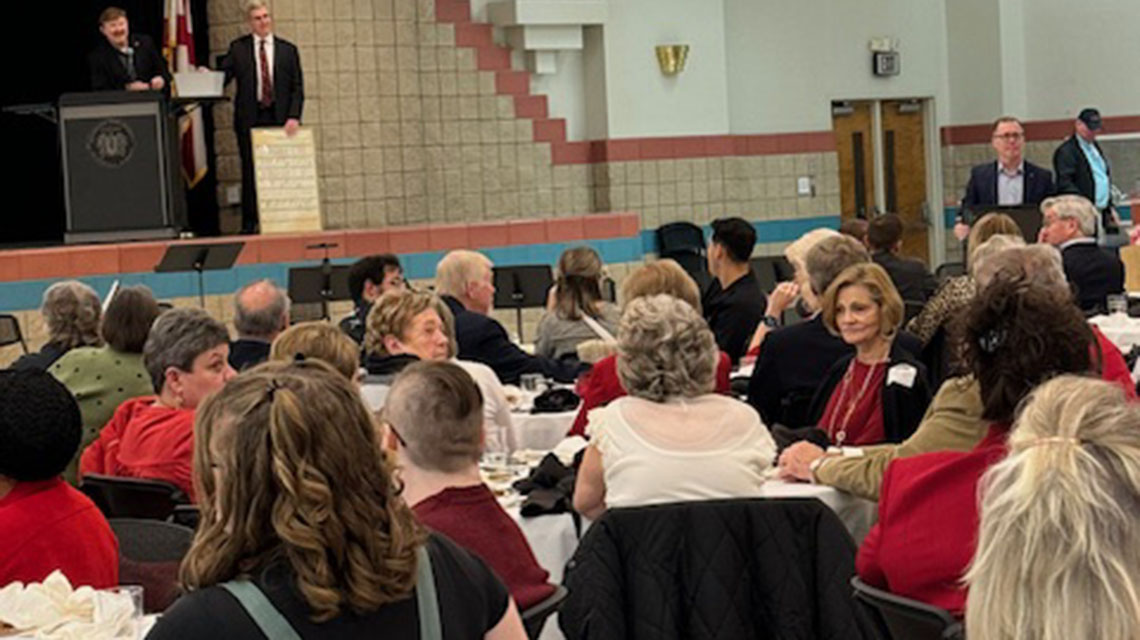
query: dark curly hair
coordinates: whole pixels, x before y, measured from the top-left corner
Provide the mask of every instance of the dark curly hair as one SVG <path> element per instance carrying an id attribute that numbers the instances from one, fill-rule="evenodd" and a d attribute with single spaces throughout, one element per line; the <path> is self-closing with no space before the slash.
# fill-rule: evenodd
<path id="1" fill-rule="evenodd" d="M 1019 274 L 1000 273 L 971 302 L 961 317 L 961 335 L 967 367 L 979 382 L 983 406 L 982 418 L 1007 425 L 1013 420 L 1019 404 L 1036 386 L 1060 374 L 1088 374 L 1092 368 L 1092 347 L 1096 344 L 1094 336 L 1079 309 L 1061 291 L 1032 282 Z"/>
<path id="2" fill-rule="evenodd" d="M 78 406 L 70 392 L 50 374 L 38 371 L 22 371 L 2 370 L 0 374 L 0 468 L 0 475 L 22 482 L 46 480 L 59 475 L 75 455 L 80 442 L 82 423 Z"/>

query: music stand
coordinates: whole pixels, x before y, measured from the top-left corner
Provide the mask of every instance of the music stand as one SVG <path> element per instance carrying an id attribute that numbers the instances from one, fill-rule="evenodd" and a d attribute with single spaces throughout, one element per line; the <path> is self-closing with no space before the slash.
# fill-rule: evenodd
<path id="1" fill-rule="evenodd" d="M 507 267 L 493 267 L 494 286 L 496 290 L 494 304 L 496 308 L 515 308 L 519 340 L 523 342 L 522 308 L 543 308 L 546 304 L 547 294 L 553 283 L 552 268 L 548 265 L 520 265 Z"/>
<path id="2" fill-rule="evenodd" d="M 243 242 L 229 242 L 227 243 L 173 244 L 168 246 L 160 262 L 155 268 L 156 273 L 193 272 L 198 273 L 198 288 L 200 304 L 204 309 L 204 270 L 224 270 L 232 268 L 245 243 Z"/>
<path id="3" fill-rule="evenodd" d="M 322 319 L 329 319 L 329 302 L 352 299 L 348 283 L 349 265 L 339 265 L 323 264 L 319 266 L 291 268 L 288 273 L 288 294 L 292 302 L 296 304 L 321 303 Z"/>

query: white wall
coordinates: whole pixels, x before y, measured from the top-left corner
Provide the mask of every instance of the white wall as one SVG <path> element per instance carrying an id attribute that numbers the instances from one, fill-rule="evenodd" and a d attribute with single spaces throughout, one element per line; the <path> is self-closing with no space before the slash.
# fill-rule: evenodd
<path id="1" fill-rule="evenodd" d="M 723 134 L 729 130 L 723 0 L 610 0 L 608 21 L 604 27 L 605 73 L 608 136 L 612 138 Z M 690 50 L 685 70 L 676 76 L 666 77 L 659 71 L 654 48 L 657 44 L 688 43 Z"/>
<path id="2" fill-rule="evenodd" d="M 1002 98 L 1002 55 L 999 32 L 999 5 L 992 0 L 947 0 L 945 4 L 947 33 L 949 100 L 948 108 L 949 124 L 972 124 L 991 121 L 1006 111 Z"/>
<path id="3" fill-rule="evenodd" d="M 567 138 L 572 141 L 589 140 L 584 76 L 583 51 L 557 51 L 557 71 L 553 74 L 531 74 L 531 93 L 547 96 L 548 111 L 550 118 L 565 118 L 567 125 Z"/>
<path id="4" fill-rule="evenodd" d="M 934 97 L 940 123 L 946 115 L 946 18 L 943 0 L 724 0 L 728 70 L 728 97 L 731 132 L 739 134 L 831 129 L 830 101 L 836 99 L 908 97 Z M 889 78 L 873 77 L 868 40 L 878 35 L 898 38 L 901 57 L 901 75 Z"/>

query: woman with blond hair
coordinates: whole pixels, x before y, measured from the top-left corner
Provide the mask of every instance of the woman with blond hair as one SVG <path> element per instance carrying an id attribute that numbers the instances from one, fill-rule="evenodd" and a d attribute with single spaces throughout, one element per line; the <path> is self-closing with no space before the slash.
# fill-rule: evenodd
<path id="1" fill-rule="evenodd" d="M 63 355 L 75 347 L 88 346 L 100 347 L 103 341 L 99 331 L 102 312 L 101 303 L 95 291 L 89 286 L 77 280 L 67 280 L 54 283 L 44 291 L 40 312 L 48 334 L 48 339 L 39 352 L 24 354 L 11 365 L 11 369 L 45 371 Z"/>
<path id="2" fill-rule="evenodd" d="M 1077 638 L 1104 640 L 1134 640 L 1140 636 L 1140 528 L 1137 523 L 1140 500 L 1140 408 L 1126 401 L 1119 388 L 1109 382 L 1063 375 L 1036 388 L 1008 437 L 1009 456 L 987 471 L 981 482 L 982 496 L 978 548 L 965 579 L 969 586 L 966 608 L 967 633 L 971 640 L 1067 640 Z"/>
<path id="3" fill-rule="evenodd" d="M 361 369 L 358 345 L 341 330 L 326 322 L 320 321 L 298 323 L 287 329 L 276 337 L 272 343 L 269 356 L 270 360 L 287 362 L 297 360 L 317 359 L 329 364 L 349 381 L 359 384 Z"/>
<path id="4" fill-rule="evenodd" d="M 535 354 L 557 359 L 577 357 L 577 348 L 580 343 L 594 339 L 612 339 L 621 316 L 616 307 L 602 299 L 601 283 L 604 276 L 602 260 L 596 251 L 589 247 L 576 247 L 563 251 L 558 263 L 558 276 L 549 296 L 547 308 L 539 322 L 535 347 Z"/>
<path id="5" fill-rule="evenodd" d="M 181 582 L 188 593 L 164 614 L 148 636 L 151 640 L 182 639 L 376 638 L 379 629 L 388 637 L 521 639 L 526 637 L 516 608 L 506 589 L 485 564 L 445 538 L 423 531 L 400 496 L 399 485 L 381 451 L 373 420 L 343 376 L 321 361 L 270 362 L 244 373 L 203 405 L 195 426 L 195 479 L 202 511 L 201 524 L 181 569 Z"/>

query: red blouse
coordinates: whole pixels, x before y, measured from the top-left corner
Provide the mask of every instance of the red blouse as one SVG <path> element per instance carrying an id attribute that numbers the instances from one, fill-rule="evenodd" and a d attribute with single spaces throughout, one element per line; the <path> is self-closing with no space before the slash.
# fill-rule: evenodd
<path id="1" fill-rule="evenodd" d="M 107 521 L 91 500 L 58 477 L 47 481 L 19 482 L 0 502 L 0 588 L 14 581 L 41 582 L 56 569 L 60 570 L 75 587 L 83 585 L 99 588 L 108 588 L 119 584 L 119 555 L 118 542 Z"/>
<path id="2" fill-rule="evenodd" d="M 890 363 L 886 361 L 870 365 L 853 358 L 845 374 L 833 391 L 817 427 L 827 433 L 833 445 L 865 445 L 881 443 L 885 438 L 882 398 L 885 379 Z"/>

